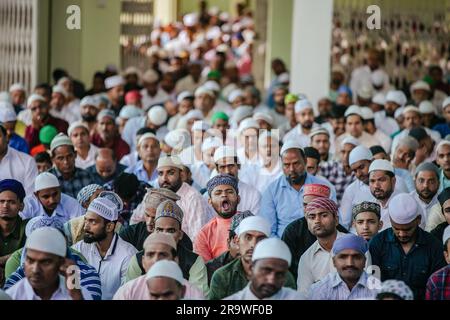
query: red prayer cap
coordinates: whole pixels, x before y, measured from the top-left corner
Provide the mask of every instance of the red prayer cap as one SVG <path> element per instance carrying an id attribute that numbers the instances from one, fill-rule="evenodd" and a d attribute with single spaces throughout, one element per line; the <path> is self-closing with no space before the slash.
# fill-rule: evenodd
<path id="1" fill-rule="evenodd" d="M 126 104 L 130 104 L 131 100 L 141 100 L 142 98 L 142 96 L 139 91 L 135 90 L 131 90 L 133 91 L 129 91 L 125 96 L 125 102 Z"/>
<path id="2" fill-rule="evenodd" d="M 304 186 L 304 196 L 314 196 L 318 197 L 329 198 L 330 196 L 330 189 L 328 186 L 319 184 L 309 184 Z"/>

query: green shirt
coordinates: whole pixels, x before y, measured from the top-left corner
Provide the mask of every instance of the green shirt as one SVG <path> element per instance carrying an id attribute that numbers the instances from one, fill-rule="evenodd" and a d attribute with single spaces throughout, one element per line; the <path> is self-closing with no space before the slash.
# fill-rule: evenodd
<path id="1" fill-rule="evenodd" d="M 241 260 L 242 259 L 236 259 L 214 272 L 211 281 L 209 295 L 209 300 L 219 300 L 227 297 L 243 289 L 247 286 L 248 282 Z M 296 284 L 294 278 L 290 272 L 288 272 L 286 277 L 286 281 L 285 286 L 296 290 Z"/>
<path id="2" fill-rule="evenodd" d="M 25 229 L 26 225 L 29 220 L 23 220 L 18 216 L 17 222 L 14 228 L 13 232 L 6 237 L 5 238 L 0 230 L 0 257 L 5 256 L 11 254 L 18 249 L 24 246 L 26 240 Z"/>

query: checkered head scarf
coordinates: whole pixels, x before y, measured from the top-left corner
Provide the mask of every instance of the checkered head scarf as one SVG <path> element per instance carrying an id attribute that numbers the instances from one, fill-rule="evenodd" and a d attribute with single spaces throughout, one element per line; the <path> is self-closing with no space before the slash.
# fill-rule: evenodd
<path id="1" fill-rule="evenodd" d="M 338 208 L 336 204 L 333 200 L 326 198 L 316 198 L 307 205 L 305 209 L 305 215 L 310 213 L 317 209 L 324 209 L 336 215 L 338 214 Z"/>
<path id="2" fill-rule="evenodd" d="M 207 186 L 208 193 L 211 197 L 211 194 L 214 189 L 215 188 L 220 185 L 228 185 L 234 188 L 237 194 L 238 192 L 238 181 L 234 176 L 227 174 L 219 174 L 208 181 Z"/>

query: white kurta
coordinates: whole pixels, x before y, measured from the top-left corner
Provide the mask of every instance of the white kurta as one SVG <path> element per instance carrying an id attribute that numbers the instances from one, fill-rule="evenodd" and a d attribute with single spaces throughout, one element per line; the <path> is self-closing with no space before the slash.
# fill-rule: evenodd
<path id="1" fill-rule="evenodd" d="M 29 155 L 22 152 L 16 150 L 8 146 L 6 154 L 0 162 L 0 180 L 9 179 L 14 179 L 20 182 L 23 186 L 27 195 L 32 195 L 34 192 L 34 183 L 35 179 L 38 174 L 37 166 L 35 160 Z"/>

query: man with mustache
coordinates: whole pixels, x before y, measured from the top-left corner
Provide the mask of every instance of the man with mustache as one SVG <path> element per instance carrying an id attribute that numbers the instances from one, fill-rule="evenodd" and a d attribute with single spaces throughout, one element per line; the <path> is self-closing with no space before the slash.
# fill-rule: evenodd
<path id="1" fill-rule="evenodd" d="M 56 176 L 48 172 L 44 172 L 37 176 L 35 182 L 34 194 L 27 196 L 24 201 L 24 208 L 20 214 L 23 219 L 29 219 L 41 215 L 58 218 L 63 224 L 73 218 L 79 217 L 83 215 L 85 211 L 75 199 L 62 192 L 62 189 Z"/>
<path id="2" fill-rule="evenodd" d="M 285 142 L 280 152 L 282 163 L 283 172 L 284 174 L 271 183 L 263 193 L 261 205 L 260 215 L 266 218 L 271 224 L 271 236 L 281 237 L 286 226 L 295 220 L 304 216 L 303 200 L 304 190 L 304 185 L 311 184 L 319 184 L 328 186 L 331 190 L 331 198 L 336 202 L 336 195 L 335 190 L 328 181 L 323 178 L 313 176 L 307 173 L 305 169 L 305 154 L 299 143 L 295 141 L 290 140 Z"/>
<path id="3" fill-rule="evenodd" d="M 256 244 L 260 241 L 270 236 L 270 224 L 266 219 L 256 216 L 244 218 L 237 229 L 237 241 L 239 248 L 240 257 L 234 260 L 216 271 L 211 280 L 209 296 L 209 300 L 219 300 L 231 295 L 245 288 L 251 276 L 251 271 L 252 257 Z M 295 289 L 295 284 L 292 275 L 289 274 L 287 286 Z"/>
<path id="4" fill-rule="evenodd" d="M 319 127 L 319 125 L 314 122 L 314 112 L 313 107 L 311 102 L 305 99 L 296 102 L 295 107 L 295 115 L 298 125 L 288 132 L 286 134 L 283 139 L 283 143 L 289 140 L 297 140 L 302 148 L 309 146 L 310 140 L 309 135 L 312 129 Z"/>
<path id="5" fill-rule="evenodd" d="M 111 300 L 117 290 L 124 281 L 130 259 L 136 254 L 137 250 L 130 244 L 121 239 L 115 232 L 116 225 L 118 218 L 118 210 L 117 205 L 107 198 L 96 198 L 89 206 L 85 215 L 84 235 L 84 239 L 73 245 L 72 247 L 83 255 L 89 264 L 95 267 L 100 277 L 102 288 L 102 300 Z"/>
<path id="6" fill-rule="evenodd" d="M 365 255 L 368 250 L 368 244 L 363 238 L 352 234 L 347 234 L 338 239 L 334 242 L 332 250 L 333 258 L 333 264 L 337 271 L 330 273 L 323 279 L 317 283 L 313 284 L 308 295 L 308 300 L 352 300 L 373 299 L 377 293 L 377 289 L 373 284 L 369 283 L 369 276 L 364 270 L 366 259 Z"/>
<path id="7" fill-rule="evenodd" d="M 288 276 L 288 271 L 292 258 L 288 247 L 282 240 L 274 238 L 268 238 L 260 241 L 255 247 L 251 260 L 251 267 L 250 271 L 249 282 L 245 288 L 238 292 L 224 299 L 225 300 L 300 300 L 301 296 L 298 292 L 290 288 L 286 288 Z"/>
<path id="8" fill-rule="evenodd" d="M 82 99 L 80 103 L 80 107 L 81 117 L 84 124 L 86 124 L 89 129 L 89 136 L 91 136 L 95 133 L 96 129 L 97 120 L 97 116 L 100 110 L 99 107 L 99 101 L 93 97 L 91 96 L 87 96 Z"/>
<path id="9" fill-rule="evenodd" d="M 418 204 L 422 209 L 423 217 L 420 226 L 424 228 L 429 215 L 429 213 L 432 207 L 439 203 L 438 198 L 437 200 L 439 185 L 439 170 L 437 166 L 432 163 L 423 163 L 417 167 L 415 177 L 415 191 L 410 193 L 415 199 Z"/>
<path id="10" fill-rule="evenodd" d="M 446 265 L 442 249 L 442 242 L 438 240 L 433 236 L 419 227 L 421 219 L 420 208 L 412 196 L 408 194 L 399 194 L 390 201 L 389 208 L 389 216 L 391 228 L 385 230 L 378 234 L 370 241 L 369 248 L 373 263 L 380 268 L 381 274 L 381 281 L 392 279 L 404 281 L 413 291 L 415 299 L 424 299 L 426 286 L 427 281 L 431 274 Z"/>

